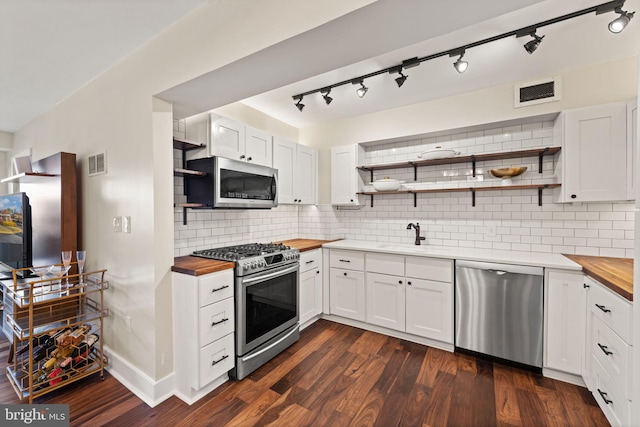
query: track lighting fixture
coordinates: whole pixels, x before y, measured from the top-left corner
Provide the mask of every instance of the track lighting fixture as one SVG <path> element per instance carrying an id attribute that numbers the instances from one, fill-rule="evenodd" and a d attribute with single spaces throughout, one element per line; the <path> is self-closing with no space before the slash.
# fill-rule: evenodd
<path id="1" fill-rule="evenodd" d="M 524 45 L 524 49 L 530 54 L 531 54 L 537 49 L 541 42 L 544 37 L 544 35 L 541 37 L 537 35 L 535 31 L 530 34 L 534 39 L 528 42 Z"/>
<path id="2" fill-rule="evenodd" d="M 330 92 L 331 92 L 331 88 L 326 88 L 321 91 L 322 96 L 324 99 L 327 105 L 329 105 L 333 100 L 333 98 L 329 96 Z"/>
<path id="3" fill-rule="evenodd" d="M 368 88 L 364 85 L 363 80 L 355 80 L 352 82 L 354 85 L 358 84 L 362 86 L 356 89 L 356 91 L 357 95 L 361 98 L 363 98 L 367 92 L 368 90 Z"/>
<path id="4" fill-rule="evenodd" d="M 330 104 L 333 99 L 329 95 L 331 89 L 348 84 L 358 84 L 362 86 L 356 89 L 358 96 L 362 98 L 368 90 L 363 81 L 372 77 L 388 73 L 400 75 L 395 78 L 396 86 L 401 87 L 408 77 L 402 71 L 419 65 L 423 62 L 446 56 L 454 57 L 459 56 L 453 65 L 459 73 L 465 72 L 468 67 L 468 62 L 463 60 L 466 50 L 513 36 L 518 37 L 530 36 L 534 38 L 523 45 L 525 49 L 530 55 L 537 49 L 545 36 L 538 36 L 537 31 L 541 28 L 591 13 L 600 14 L 614 12 L 620 15 L 609 24 L 609 30 L 614 33 L 619 33 L 628 25 L 635 12 L 627 12 L 622 9 L 626 0 L 614 0 L 584 9 L 534 24 L 529 26 L 490 37 L 448 50 L 422 57 L 415 57 L 405 60 L 400 64 L 376 71 L 354 78 L 298 94 L 293 97 L 296 106 L 301 112 L 305 105 L 301 101 L 304 96 L 316 93 L 321 93 L 326 103 Z"/>
<path id="5" fill-rule="evenodd" d="M 453 65 L 456 70 L 461 74 L 465 72 L 468 67 L 468 62 L 462 59 L 465 53 L 464 49 L 460 50 L 462 51 L 452 52 L 449 56 L 451 57 L 460 55 L 459 56 L 459 58 L 455 61 Z"/>
<path id="6" fill-rule="evenodd" d="M 628 24 L 633 16 L 635 12 L 627 12 L 622 10 L 622 6 L 619 6 L 614 9 L 616 13 L 620 14 L 620 16 L 610 22 L 608 26 L 609 30 L 613 33 L 620 33 Z"/>
<path id="7" fill-rule="evenodd" d="M 389 73 L 398 73 L 400 76 L 394 79 L 398 87 L 402 86 L 406 80 L 408 76 L 404 75 L 402 71 L 402 67 L 397 67 L 395 68 L 390 70 Z"/>

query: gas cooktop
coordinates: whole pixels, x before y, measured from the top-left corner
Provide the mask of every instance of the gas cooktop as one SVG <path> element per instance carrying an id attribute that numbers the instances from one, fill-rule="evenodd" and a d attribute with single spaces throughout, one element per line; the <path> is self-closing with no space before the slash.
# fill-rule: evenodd
<path id="1" fill-rule="evenodd" d="M 262 271 L 286 264 L 297 262 L 299 258 L 299 251 L 281 243 L 253 243 L 239 245 L 201 250 L 193 252 L 193 256 L 226 261 L 236 261 L 236 275 L 240 275 Z"/>

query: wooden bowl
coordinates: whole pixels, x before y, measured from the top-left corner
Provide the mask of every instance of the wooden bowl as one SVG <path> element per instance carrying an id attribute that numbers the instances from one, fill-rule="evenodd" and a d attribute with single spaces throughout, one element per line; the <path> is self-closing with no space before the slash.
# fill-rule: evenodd
<path id="1" fill-rule="evenodd" d="M 508 178 L 518 176 L 525 172 L 528 168 L 525 166 L 521 166 L 519 167 L 515 167 L 495 169 L 489 170 L 489 173 L 493 176 L 499 178 Z"/>

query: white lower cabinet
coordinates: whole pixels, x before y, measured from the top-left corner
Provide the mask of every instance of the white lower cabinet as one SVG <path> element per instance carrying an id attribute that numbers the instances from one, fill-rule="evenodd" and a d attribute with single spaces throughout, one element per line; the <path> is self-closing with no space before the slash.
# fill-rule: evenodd
<path id="1" fill-rule="evenodd" d="M 546 310 L 546 354 L 544 367 L 580 376 L 584 373 L 583 369 L 585 349 L 586 303 L 587 288 L 584 283 L 584 275 L 580 272 L 576 272 L 547 269 Z"/>
<path id="2" fill-rule="evenodd" d="M 331 314 L 363 321 L 369 324 L 384 327 L 453 345 L 453 260 L 414 256 L 392 255 L 379 253 L 337 250 L 331 250 L 331 274 L 329 282 L 331 306 Z"/>
<path id="3" fill-rule="evenodd" d="M 407 280 L 406 303 L 406 332 L 412 334 L 430 338 L 448 343 L 453 343 L 453 306 L 452 283 L 410 278 Z"/>
<path id="4" fill-rule="evenodd" d="M 313 250 L 301 253 L 300 262 L 299 289 L 299 313 L 301 329 L 303 329 L 317 319 L 322 312 L 322 253 L 320 249 Z"/>
<path id="5" fill-rule="evenodd" d="M 174 362 L 177 396 L 191 404 L 228 380 L 228 371 L 234 367 L 235 361 L 234 335 L 235 325 L 234 282 L 233 270 L 230 269 L 201 276 L 193 276 L 173 272 L 172 279 Z"/>
<path id="6" fill-rule="evenodd" d="M 632 304 L 597 281 L 586 276 L 586 282 L 590 287 L 588 302 L 588 336 L 587 355 L 589 359 L 586 383 L 610 423 L 614 426 L 622 426 L 635 425 L 631 419 L 631 407 L 632 385 L 631 381 L 632 367 Z"/>
<path id="7" fill-rule="evenodd" d="M 367 302 L 366 313 L 366 322 L 400 331 L 405 331 L 405 279 L 401 277 L 367 272 L 366 277 L 366 298 Z"/>

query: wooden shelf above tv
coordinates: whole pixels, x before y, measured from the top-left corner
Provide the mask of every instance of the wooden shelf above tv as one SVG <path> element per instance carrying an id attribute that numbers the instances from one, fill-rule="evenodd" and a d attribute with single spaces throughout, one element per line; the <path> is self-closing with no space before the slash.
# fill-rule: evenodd
<path id="1" fill-rule="evenodd" d="M 59 175 L 53 174 L 39 173 L 33 172 L 28 173 L 23 173 L 15 175 L 2 179 L 0 182 L 5 183 L 11 183 L 15 182 L 24 183 L 32 183 L 44 178 L 48 178 L 57 176 Z"/>

